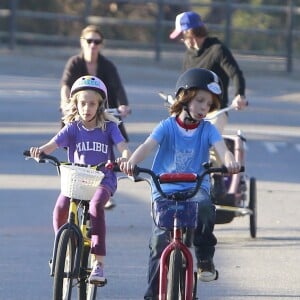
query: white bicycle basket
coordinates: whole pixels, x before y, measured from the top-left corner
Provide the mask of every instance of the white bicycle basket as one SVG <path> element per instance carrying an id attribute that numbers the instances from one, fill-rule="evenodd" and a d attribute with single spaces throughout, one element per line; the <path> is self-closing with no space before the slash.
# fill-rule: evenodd
<path id="1" fill-rule="evenodd" d="M 92 198 L 97 188 L 104 177 L 104 173 L 91 168 L 72 165 L 60 165 L 61 177 L 61 191 L 63 195 L 74 199 L 78 199 L 88 201 Z"/>

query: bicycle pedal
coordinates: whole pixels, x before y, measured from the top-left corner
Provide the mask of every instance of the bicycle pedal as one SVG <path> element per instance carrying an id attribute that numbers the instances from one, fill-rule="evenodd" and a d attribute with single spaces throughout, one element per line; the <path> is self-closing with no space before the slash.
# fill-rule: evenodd
<path id="1" fill-rule="evenodd" d="M 108 283 L 106 282 L 105 283 L 101 283 L 95 285 L 98 287 L 102 287 L 106 285 Z"/>
<path id="2" fill-rule="evenodd" d="M 89 281 L 90 284 L 93 284 L 97 286 L 98 287 L 102 287 L 106 285 L 107 284 L 107 280 L 106 278 L 104 282 L 94 281 Z"/>
<path id="3" fill-rule="evenodd" d="M 53 277 L 54 275 L 52 271 L 53 269 L 53 260 L 52 259 L 53 258 L 49 259 L 48 263 L 50 270 L 50 276 Z"/>

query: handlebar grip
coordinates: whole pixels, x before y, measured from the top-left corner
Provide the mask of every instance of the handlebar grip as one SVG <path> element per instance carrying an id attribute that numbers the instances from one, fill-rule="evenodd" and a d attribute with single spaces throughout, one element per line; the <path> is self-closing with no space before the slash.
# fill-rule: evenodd
<path id="1" fill-rule="evenodd" d="M 24 156 L 28 157 L 32 156 L 31 155 L 29 150 L 25 150 L 23 153 Z"/>
<path id="2" fill-rule="evenodd" d="M 138 176 L 141 170 L 140 169 L 137 165 L 134 167 L 133 173 L 133 177 L 134 177 Z"/>
<path id="3" fill-rule="evenodd" d="M 222 173 L 228 173 L 228 171 L 226 167 L 224 166 L 222 166 Z M 241 166 L 239 172 L 240 174 L 240 172 L 244 172 L 245 171 L 245 167 L 243 166 Z"/>
<path id="4" fill-rule="evenodd" d="M 49 156 L 51 155 L 46 155 L 45 153 L 41 152 L 39 156 L 39 159 L 42 160 L 46 158 L 49 158 L 55 161 L 55 157 Z M 25 150 L 23 153 L 23 155 L 27 157 L 31 157 L 31 155 L 30 150 Z"/>
<path id="5" fill-rule="evenodd" d="M 115 164 L 113 167 L 113 171 L 116 172 L 121 172 L 120 168 L 118 164 Z"/>
<path id="6" fill-rule="evenodd" d="M 227 167 L 223 165 L 222 167 L 216 167 L 218 168 L 212 167 L 214 168 L 209 168 L 208 172 L 211 173 L 222 173 L 224 174 L 229 173 Z M 243 166 L 241 166 L 239 171 L 240 172 L 238 173 L 243 172 L 245 171 L 245 167 Z"/>
<path id="7" fill-rule="evenodd" d="M 222 173 L 228 173 L 228 169 L 224 166 L 222 168 Z M 243 166 L 241 166 L 239 172 L 240 174 L 240 172 L 244 172 L 245 171 L 245 167 Z"/>
<path id="8" fill-rule="evenodd" d="M 37 158 L 31 157 L 31 154 L 29 150 L 25 150 L 24 152 L 23 150 L 23 154 L 26 158 L 27 157 L 31 158 L 35 160 L 39 163 L 44 163 L 47 161 L 45 160 L 50 160 L 57 166 L 59 166 L 61 162 L 54 156 L 53 156 L 46 154 L 43 152 L 40 153 L 39 158 Z"/>

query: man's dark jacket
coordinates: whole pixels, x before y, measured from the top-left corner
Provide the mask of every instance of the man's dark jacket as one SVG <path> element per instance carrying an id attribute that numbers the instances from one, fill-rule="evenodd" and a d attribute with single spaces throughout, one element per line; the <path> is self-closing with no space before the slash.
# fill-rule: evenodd
<path id="1" fill-rule="evenodd" d="M 228 92 L 229 82 L 231 78 L 235 91 L 234 90 L 235 96 L 239 94 L 242 96 L 245 96 L 245 80 L 243 74 L 229 49 L 216 38 L 212 37 L 206 37 L 202 46 L 200 50 L 192 50 L 188 49 L 185 54 L 183 62 L 183 67 L 184 71 L 191 68 L 205 68 L 210 70 L 216 73 L 219 77 L 222 83 L 223 89 L 221 108 L 228 106 Z"/>

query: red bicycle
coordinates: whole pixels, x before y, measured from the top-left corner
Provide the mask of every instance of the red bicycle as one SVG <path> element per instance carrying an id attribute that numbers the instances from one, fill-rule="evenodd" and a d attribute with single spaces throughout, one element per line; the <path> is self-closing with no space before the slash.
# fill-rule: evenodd
<path id="1" fill-rule="evenodd" d="M 209 164 L 205 164 L 205 169 L 201 174 L 185 173 L 171 173 L 156 175 L 152 170 L 144 168 L 136 167 L 135 174 L 138 175 L 142 173 L 150 175 L 159 193 L 164 200 L 158 201 L 153 201 L 152 210 L 152 214 L 155 224 L 160 228 L 172 231 L 172 239 L 162 253 L 160 260 L 159 289 L 159 300 L 197 300 L 197 271 L 194 272 L 193 257 L 189 249 L 183 242 L 183 234 L 187 228 L 195 228 L 197 221 L 197 202 L 188 200 L 195 196 L 199 189 L 202 181 L 205 176 L 212 173 L 229 173 L 225 167 L 217 168 L 210 167 Z M 165 183 L 174 183 L 176 182 L 195 182 L 195 186 L 191 191 L 185 192 L 177 192 L 170 194 L 165 194 L 160 186 Z M 138 180 L 148 180 L 144 178 Z M 243 168 L 239 171 L 243 172 Z M 218 272 L 216 278 L 218 277 Z"/>

